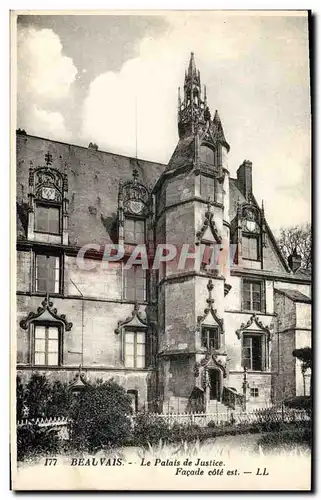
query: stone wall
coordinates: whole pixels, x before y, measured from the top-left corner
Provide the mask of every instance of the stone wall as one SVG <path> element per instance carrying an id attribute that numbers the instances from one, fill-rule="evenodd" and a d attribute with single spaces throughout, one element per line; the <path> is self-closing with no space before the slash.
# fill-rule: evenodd
<path id="1" fill-rule="evenodd" d="M 304 388 L 303 377 L 301 369 L 301 364 L 293 355 L 293 350 L 311 346 L 311 304 L 305 303 L 295 302 L 288 297 L 276 290 L 274 299 L 275 303 L 275 310 L 277 314 L 277 328 L 273 340 L 273 346 L 274 352 L 272 369 L 275 373 L 273 380 L 273 390 L 276 400 L 292 397 L 304 394 Z M 292 287 L 303 293 L 307 291 L 305 286 L 297 286 Z"/>
<path id="2" fill-rule="evenodd" d="M 266 407 L 271 405 L 271 383 L 272 377 L 271 373 L 259 372 L 247 372 L 247 381 L 248 385 L 247 390 L 247 409 L 255 408 Z M 243 371 L 230 371 L 229 373 L 228 386 L 234 388 L 241 394 L 243 394 Z M 258 397 L 251 396 L 251 389 L 255 388 L 258 389 Z"/>

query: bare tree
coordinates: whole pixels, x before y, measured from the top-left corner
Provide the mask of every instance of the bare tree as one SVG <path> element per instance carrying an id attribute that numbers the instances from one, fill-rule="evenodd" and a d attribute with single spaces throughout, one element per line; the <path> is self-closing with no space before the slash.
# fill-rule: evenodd
<path id="1" fill-rule="evenodd" d="M 281 229 L 280 234 L 278 241 L 280 248 L 286 259 L 293 253 L 297 253 L 302 258 L 302 262 L 301 267 L 304 269 L 311 270 L 312 262 L 312 237 L 311 224 L 306 224 L 301 226 L 294 226 L 289 228 L 285 228 Z"/>

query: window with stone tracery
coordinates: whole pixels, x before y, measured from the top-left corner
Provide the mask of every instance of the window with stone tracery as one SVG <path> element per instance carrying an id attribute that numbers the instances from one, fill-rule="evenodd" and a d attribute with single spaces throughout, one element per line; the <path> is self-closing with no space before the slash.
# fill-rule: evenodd
<path id="1" fill-rule="evenodd" d="M 68 244 L 68 229 L 67 225 L 68 215 L 68 199 L 67 195 L 68 189 L 68 181 L 67 174 L 52 166 L 53 160 L 52 155 L 48 152 L 45 156 L 45 165 L 34 168 L 32 165 L 29 170 L 29 191 L 28 195 L 29 199 L 28 239 L 41 242 L 53 243 Z"/>
<path id="2" fill-rule="evenodd" d="M 152 212 L 152 199 L 149 190 L 145 185 L 138 181 L 138 172 L 136 168 L 133 171 L 133 179 L 120 184 L 119 188 L 118 203 L 118 228 L 119 244 L 123 243 L 126 245 L 131 245 L 144 244 L 148 240 L 147 236 L 148 228 L 148 220 Z"/>

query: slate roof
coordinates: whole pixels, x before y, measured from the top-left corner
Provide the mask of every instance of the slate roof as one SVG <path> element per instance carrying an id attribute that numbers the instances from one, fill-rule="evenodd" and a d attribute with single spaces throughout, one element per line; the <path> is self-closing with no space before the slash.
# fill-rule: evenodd
<path id="1" fill-rule="evenodd" d="M 180 139 L 166 168 L 165 171 L 173 170 L 179 167 L 183 166 L 187 164 L 191 164 L 195 156 L 195 140 L 194 136 L 189 136 L 183 139 Z"/>
<path id="2" fill-rule="evenodd" d="M 299 291 L 292 289 L 284 289 L 276 288 L 275 290 L 280 293 L 284 295 L 290 299 L 294 302 L 309 303 L 311 303 L 311 299 L 307 296 Z"/>
<path id="3" fill-rule="evenodd" d="M 296 272 L 295 275 L 297 276 L 311 279 L 311 270 L 299 268 Z"/>
<path id="4" fill-rule="evenodd" d="M 246 200 L 244 196 L 238 187 L 237 183 L 237 179 L 233 178 L 230 177 L 229 182 L 230 196 L 229 211 L 230 221 L 232 221 L 236 215 L 237 209 L 237 205 L 238 201 L 241 203 L 246 202 Z"/>
<path id="5" fill-rule="evenodd" d="M 23 134 L 17 134 L 17 165 L 16 169 L 17 185 L 17 238 L 25 238 L 26 230 L 25 223 L 25 213 L 28 202 L 28 182 L 30 161 L 36 167 L 44 165 L 45 154 L 49 151 L 52 156 L 52 166 L 62 171 L 66 168 L 68 176 L 69 219 L 68 224 L 69 244 L 78 247 L 88 243 L 108 244 L 113 242 L 112 236 L 117 218 L 119 183 L 131 180 L 134 168 L 138 170 L 139 175 L 138 179 L 151 190 L 165 168 L 164 164 L 123 156 L 107 152 Z"/>

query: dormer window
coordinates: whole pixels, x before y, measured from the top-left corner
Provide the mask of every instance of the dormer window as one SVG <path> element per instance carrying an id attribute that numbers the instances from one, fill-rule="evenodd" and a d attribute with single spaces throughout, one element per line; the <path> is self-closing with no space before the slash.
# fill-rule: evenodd
<path id="1" fill-rule="evenodd" d="M 241 211 L 241 216 L 240 225 L 242 240 L 241 238 L 242 248 L 242 259 L 246 260 L 259 261 L 261 260 L 261 244 L 262 236 L 261 219 L 260 210 L 255 206 L 250 204 L 246 204 Z"/>
<path id="2" fill-rule="evenodd" d="M 132 245 L 144 244 L 147 239 L 147 221 L 151 213 L 152 199 L 148 188 L 138 181 L 138 172 L 136 168 L 133 171 L 133 179 L 120 184 L 119 188 L 118 203 L 118 222 L 119 244 Z"/>
<path id="3" fill-rule="evenodd" d="M 56 234 L 60 234 L 61 223 L 60 222 L 60 210 L 59 206 L 55 207 L 55 206 L 46 205 L 42 204 L 37 204 L 35 210 L 35 231 L 42 233 Z"/>
<path id="4" fill-rule="evenodd" d="M 242 255 L 243 259 L 252 260 L 259 260 L 259 237 L 256 235 L 247 235 L 243 234 L 242 237 Z"/>
<path id="5" fill-rule="evenodd" d="M 45 156 L 46 166 L 40 166 L 35 169 L 31 166 L 29 173 L 29 207 L 28 230 L 28 239 L 43 242 L 61 244 L 68 244 L 68 234 L 67 230 L 68 212 L 68 201 L 67 197 L 68 187 L 68 183 L 67 174 L 61 172 L 57 169 L 51 166 L 52 162 L 52 155 L 48 152 Z"/>
<path id="6" fill-rule="evenodd" d="M 222 149 L 220 145 L 218 144 L 215 149 L 213 149 L 204 144 L 200 146 L 200 159 L 201 163 L 206 164 L 204 165 L 211 166 L 220 167 L 222 164 Z"/>
<path id="7" fill-rule="evenodd" d="M 124 240 L 125 244 L 141 244 L 145 243 L 145 219 L 140 219 L 125 217 L 124 224 Z"/>
<path id="8" fill-rule="evenodd" d="M 200 158 L 201 162 L 203 162 L 209 165 L 215 166 L 214 165 L 214 159 L 215 155 L 214 154 L 214 150 L 213 150 L 207 146 L 203 145 L 200 148 Z"/>

